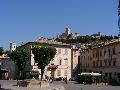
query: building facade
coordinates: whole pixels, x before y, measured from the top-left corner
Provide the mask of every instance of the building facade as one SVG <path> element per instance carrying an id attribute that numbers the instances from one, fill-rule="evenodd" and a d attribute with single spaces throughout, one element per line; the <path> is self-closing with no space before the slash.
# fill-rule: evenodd
<path id="1" fill-rule="evenodd" d="M 0 56 L 0 79 L 7 79 L 5 80 L 12 79 L 16 79 L 16 72 L 17 74 L 16 69 L 14 62 L 11 60 L 10 59 L 10 58 L 3 55 L 4 56 Z"/>
<path id="2" fill-rule="evenodd" d="M 120 40 L 116 39 L 118 40 L 114 40 L 110 42 L 99 44 L 101 45 L 95 46 L 91 49 L 81 50 L 80 53 L 79 60 L 80 64 L 79 62 L 80 68 L 80 72 L 97 72 L 102 74 L 102 76 L 109 77 L 110 79 L 114 79 L 120 82 Z"/>
<path id="3" fill-rule="evenodd" d="M 71 69 L 72 77 L 76 77 L 79 72 L 78 58 L 79 54 L 79 48 L 75 45 L 74 44 L 72 48 L 71 51 L 72 49 L 71 54 Z"/>
<path id="4" fill-rule="evenodd" d="M 33 48 L 31 47 L 38 46 L 45 46 L 47 45 L 55 47 L 57 51 L 53 61 L 49 62 L 51 63 L 45 67 L 44 77 L 45 76 L 57 78 L 62 77 L 67 77 L 68 81 L 71 77 L 71 57 L 72 59 L 71 54 L 72 56 L 71 52 L 72 46 L 70 45 L 65 44 L 57 42 L 54 40 L 49 40 L 45 38 L 41 38 L 39 39 L 35 40 L 37 41 L 29 42 L 19 47 L 21 47 L 27 49 L 31 52 L 31 56 L 29 61 L 26 66 L 26 71 L 32 70 L 39 71 L 40 74 L 40 69 L 38 69 L 36 62 L 35 64 L 34 56 L 31 50 Z"/>

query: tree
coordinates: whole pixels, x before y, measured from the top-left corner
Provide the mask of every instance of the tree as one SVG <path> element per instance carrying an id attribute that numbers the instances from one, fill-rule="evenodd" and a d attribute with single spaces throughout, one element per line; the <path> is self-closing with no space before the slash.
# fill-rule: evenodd
<path id="1" fill-rule="evenodd" d="M 41 69 L 41 80 L 42 80 L 45 67 L 47 65 L 51 62 L 49 61 L 52 61 L 56 53 L 56 48 L 55 48 L 51 46 L 36 46 L 32 48 L 32 52 L 34 55 L 35 62 L 36 62 L 39 69 Z"/>
<path id="2" fill-rule="evenodd" d="M 10 52 L 11 51 L 7 50 L 4 52 L 7 57 L 8 55 Z"/>
<path id="3" fill-rule="evenodd" d="M 4 50 L 1 46 L 0 48 L 0 55 L 1 57 L 4 53 Z"/>
<path id="4" fill-rule="evenodd" d="M 26 63 L 29 59 L 30 55 L 29 51 L 28 51 L 25 49 L 16 49 L 16 50 L 9 53 L 8 52 L 8 56 L 13 60 L 11 61 L 15 61 L 14 62 L 18 68 L 18 72 L 19 70 L 18 74 L 19 73 L 18 79 L 24 79 L 24 69 L 26 65 Z"/>

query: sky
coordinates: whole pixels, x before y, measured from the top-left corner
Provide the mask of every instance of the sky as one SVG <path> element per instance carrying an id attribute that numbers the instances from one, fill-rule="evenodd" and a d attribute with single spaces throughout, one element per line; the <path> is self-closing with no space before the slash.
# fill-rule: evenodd
<path id="1" fill-rule="evenodd" d="M 118 19 L 118 9 L 117 11 L 118 4 L 118 0 L 0 0 L 0 47 L 4 47 L 4 49 L 9 50 L 9 44 L 12 42 L 18 43 L 16 44 L 19 45 L 23 42 L 26 43 L 26 42 L 35 40 L 40 37 L 45 37 L 49 38 L 56 37 L 57 34 L 60 34 L 64 32 L 66 27 L 70 27 L 73 33 L 78 32 L 76 33 L 80 33 L 80 35 L 89 35 L 95 33 L 100 32 L 105 35 L 118 35 L 118 25 L 117 27 Z"/>

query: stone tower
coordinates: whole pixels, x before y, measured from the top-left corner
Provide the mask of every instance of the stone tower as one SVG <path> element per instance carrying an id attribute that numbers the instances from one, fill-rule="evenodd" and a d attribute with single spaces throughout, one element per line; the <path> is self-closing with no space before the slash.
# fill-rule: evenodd
<path id="1" fill-rule="evenodd" d="M 65 32 L 67 35 L 71 34 L 71 29 L 68 27 L 67 27 Z"/>
<path id="2" fill-rule="evenodd" d="M 16 43 L 12 42 L 14 43 L 10 43 L 10 51 L 12 51 L 16 50 Z"/>

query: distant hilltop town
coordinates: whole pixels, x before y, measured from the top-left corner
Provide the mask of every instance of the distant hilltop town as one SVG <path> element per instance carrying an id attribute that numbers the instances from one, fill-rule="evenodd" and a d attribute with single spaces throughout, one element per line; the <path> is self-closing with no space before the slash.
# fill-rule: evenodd
<path id="1" fill-rule="evenodd" d="M 65 32 L 59 35 L 58 34 L 56 39 L 57 41 L 69 44 L 82 43 L 88 44 L 92 44 L 95 43 L 93 44 L 104 42 L 108 41 L 107 42 L 112 40 L 113 39 L 118 39 L 119 37 L 118 36 L 106 35 L 102 35 L 101 32 L 98 32 L 94 34 L 90 35 L 81 35 L 78 33 L 74 33 L 70 32 L 72 31 L 70 27 L 66 27 L 68 28 L 65 28 Z"/>

